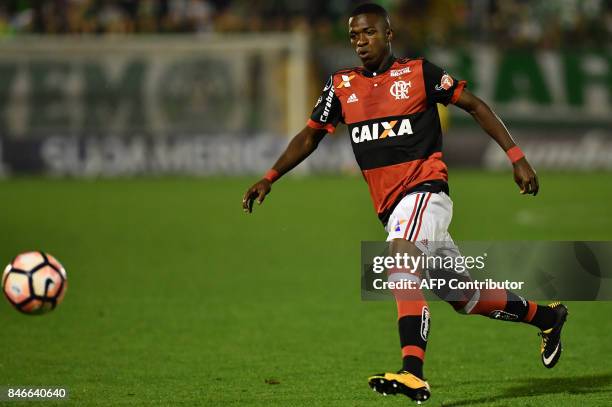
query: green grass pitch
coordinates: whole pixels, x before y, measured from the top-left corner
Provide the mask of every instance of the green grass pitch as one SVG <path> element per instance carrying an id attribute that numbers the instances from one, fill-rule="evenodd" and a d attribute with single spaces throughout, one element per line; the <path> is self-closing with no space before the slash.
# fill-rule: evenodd
<path id="1" fill-rule="evenodd" d="M 264 204 L 249 216 L 240 211 L 240 199 L 251 178 L 180 179 L 147 179 L 92 181 L 24 179 L 2 181 L 0 261 L 7 263 L 17 252 L 41 248 L 57 256 L 67 269 L 70 286 L 64 303 L 53 313 L 38 318 L 19 314 L 3 299 L 0 306 L 0 386 L 63 386 L 69 388 L 70 400 L 43 404 L 49 405 L 371 406 L 412 405 L 405 397 L 382 397 L 367 388 L 367 375 L 401 367 L 394 303 L 360 301 L 359 254 L 361 240 L 381 240 L 386 237 L 373 212 L 365 183 L 358 177 L 309 177 L 281 179 Z M 431 303 L 432 323 L 425 373 L 432 387 L 431 406 L 600 406 L 612 404 L 610 320 L 612 303 L 572 303 L 564 337 L 565 352 L 557 368 L 548 371 L 540 364 L 537 331 L 530 326 L 457 315 L 444 303 Z M 450 172 L 455 214 L 451 230 L 455 240 L 515 239 L 612 240 L 611 174 L 541 174 L 542 193 L 536 198 L 519 196 L 509 173 Z"/>

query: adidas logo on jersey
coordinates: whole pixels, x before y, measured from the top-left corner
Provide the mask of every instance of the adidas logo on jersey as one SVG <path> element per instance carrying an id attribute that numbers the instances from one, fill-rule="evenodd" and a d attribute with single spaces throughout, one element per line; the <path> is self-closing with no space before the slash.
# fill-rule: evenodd
<path id="1" fill-rule="evenodd" d="M 351 130 L 351 137 L 353 142 L 357 144 L 366 141 L 370 141 L 409 134 L 413 134 L 413 130 L 409 119 L 406 118 L 401 120 L 385 121 L 371 123 L 353 127 Z"/>
<path id="2" fill-rule="evenodd" d="M 350 103 L 358 102 L 359 100 L 356 94 L 354 93 L 352 93 L 347 100 L 347 104 Z"/>

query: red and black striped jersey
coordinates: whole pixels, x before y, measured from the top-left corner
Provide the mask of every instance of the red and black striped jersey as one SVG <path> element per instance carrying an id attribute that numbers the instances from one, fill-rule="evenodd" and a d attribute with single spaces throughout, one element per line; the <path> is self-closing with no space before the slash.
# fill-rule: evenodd
<path id="1" fill-rule="evenodd" d="M 423 59 L 395 59 L 389 68 L 381 72 L 370 72 L 360 67 L 338 71 L 330 76 L 307 124 L 314 129 L 325 129 L 332 134 L 339 122 L 346 123 L 357 162 L 368 185 L 375 209 L 381 221 L 385 224 L 398 201 L 408 193 L 426 184 L 443 185 L 447 191 L 447 168 L 442 159 L 442 133 L 436 103 L 447 105 L 457 101 L 466 83 L 455 79 L 442 69 Z"/>

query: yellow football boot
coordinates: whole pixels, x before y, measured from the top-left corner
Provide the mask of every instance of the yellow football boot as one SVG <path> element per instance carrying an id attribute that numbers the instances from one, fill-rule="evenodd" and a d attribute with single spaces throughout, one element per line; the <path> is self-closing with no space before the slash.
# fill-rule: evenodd
<path id="1" fill-rule="evenodd" d="M 429 384 L 425 381 L 406 371 L 400 371 L 397 373 L 383 373 L 374 375 L 368 378 L 369 386 L 375 391 L 384 395 L 388 395 L 403 394 L 420 404 L 429 399 L 431 394 Z"/>

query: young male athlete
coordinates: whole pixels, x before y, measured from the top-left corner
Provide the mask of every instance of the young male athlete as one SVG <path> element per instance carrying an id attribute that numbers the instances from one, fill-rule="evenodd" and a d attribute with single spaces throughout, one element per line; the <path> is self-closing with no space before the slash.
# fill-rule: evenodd
<path id="1" fill-rule="evenodd" d="M 346 123 L 357 162 L 368 185 L 375 209 L 387 232 L 392 253 L 433 254 L 430 242 L 437 242 L 436 252 L 458 253 L 447 230 L 452 216 L 452 202 L 448 195 L 447 168 L 442 159 L 442 133 L 436 104 L 453 104 L 471 114 L 484 131 L 506 152 L 513 166 L 514 178 L 522 194 L 537 194 L 539 187 L 536 174 L 500 120 L 485 103 L 467 90 L 465 81 L 458 81 L 440 68 L 424 59 L 395 58 L 390 44 L 394 36 L 386 9 L 374 4 L 363 4 L 354 10 L 349 20 L 350 42 L 364 66 L 339 71 L 330 76 L 305 128 L 294 137 L 283 154 L 265 176 L 246 191 L 242 204 L 244 210 L 250 213 L 255 200 L 261 203 L 270 191 L 272 183 L 311 154 L 325 135 L 334 131 L 339 122 Z M 497 319 L 528 323 L 542 330 L 541 360 L 548 369 L 556 364 L 562 352 L 560 334 L 567 315 L 567 308 L 559 303 L 541 306 L 503 289 L 470 290 L 448 301 L 456 311 L 467 314 L 478 314 Z M 429 328 L 429 310 L 421 291 L 396 296 L 403 365 L 399 372 L 378 374 L 369 378 L 369 385 L 382 394 L 403 394 L 419 402 L 430 398 L 430 388 L 423 375 L 423 365 Z M 408 278 L 419 279 L 423 275 L 418 273 Z"/>

